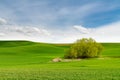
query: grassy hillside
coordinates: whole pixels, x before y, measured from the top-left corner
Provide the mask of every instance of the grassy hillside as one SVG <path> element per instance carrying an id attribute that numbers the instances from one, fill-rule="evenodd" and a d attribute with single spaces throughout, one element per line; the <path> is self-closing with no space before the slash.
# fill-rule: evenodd
<path id="1" fill-rule="evenodd" d="M 64 53 L 64 48 L 61 48 L 51 44 L 39 43 L 30 42 L 26 41 L 1 41 L 0 44 L 0 65 L 10 65 L 14 66 L 12 65 L 25 64 L 30 64 L 35 63 L 33 64 L 40 63 L 45 63 L 49 61 L 53 58 L 62 56 Z"/>
<path id="2" fill-rule="evenodd" d="M 70 46 L 70 44 L 56 44 L 38 43 L 26 41 L 0 41 L 0 80 L 120 80 L 120 43 L 102 43 L 103 47 L 104 45 L 104 50 L 102 54 L 102 57 L 104 58 L 94 59 L 88 59 L 77 61 L 63 62 L 59 62 L 57 63 L 51 62 L 52 59 L 58 57 L 63 57 L 66 51 Z"/>
<path id="3" fill-rule="evenodd" d="M 120 57 L 120 43 L 104 43 L 102 44 L 104 47 L 103 56 L 107 56 L 116 57 Z"/>
<path id="4" fill-rule="evenodd" d="M 63 57 L 66 51 L 70 46 L 70 44 L 52 44 L 42 43 L 38 43 L 26 41 L 0 41 L 0 65 L 10 65 L 14 66 L 12 65 L 25 64 L 30 64 L 35 63 L 33 64 L 42 63 L 46 63 L 53 59 L 54 58 L 59 57 Z M 102 54 L 102 56 L 107 57 L 120 57 L 120 43 L 103 43 L 102 45 L 104 46 L 104 50 Z"/>

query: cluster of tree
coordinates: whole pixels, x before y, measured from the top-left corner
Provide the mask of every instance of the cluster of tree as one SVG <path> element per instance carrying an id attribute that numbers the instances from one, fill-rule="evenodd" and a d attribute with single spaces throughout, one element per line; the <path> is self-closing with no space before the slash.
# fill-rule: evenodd
<path id="1" fill-rule="evenodd" d="M 73 44 L 72 45 L 65 55 L 64 57 L 67 58 L 71 59 L 71 58 L 75 59 L 80 58 L 88 58 L 99 57 L 103 49 L 103 46 L 99 43 L 97 43 L 94 39 L 90 38 L 86 39 L 88 38 L 84 38 L 79 40 L 78 40 Z"/>

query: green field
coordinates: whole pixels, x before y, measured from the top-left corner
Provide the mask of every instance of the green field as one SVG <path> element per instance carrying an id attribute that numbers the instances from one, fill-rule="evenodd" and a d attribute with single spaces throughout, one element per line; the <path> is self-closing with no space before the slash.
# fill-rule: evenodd
<path id="1" fill-rule="evenodd" d="M 88 59 L 84 59 L 80 60 L 79 61 L 75 60 L 68 62 L 56 62 L 56 63 L 51 61 L 53 58 L 60 57 L 62 58 L 69 47 L 71 45 L 67 44 L 53 44 L 41 43 L 37 43 L 26 41 L 0 41 L 0 80 L 120 80 L 120 43 L 102 43 L 103 47 L 104 45 L 104 50 L 102 53 L 102 54 L 101 58 Z"/>

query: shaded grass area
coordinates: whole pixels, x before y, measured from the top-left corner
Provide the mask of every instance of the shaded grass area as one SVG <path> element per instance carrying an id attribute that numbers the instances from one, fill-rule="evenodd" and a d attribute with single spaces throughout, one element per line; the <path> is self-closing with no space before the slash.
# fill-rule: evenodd
<path id="1" fill-rule="evenodd" d="M 1 41 L 0 44 L 0 80 L 120 80 L 120 43 L 102 43 L 103 47 L 104 45 L 104 50 L 102 54 L 102 58 L 86 59 L 81 60 L 79 61 L 61 62 L 55 63 L 51 61 L 54 58 L 59 57 L 63 57 L 66 51 L 70 46 L 70 44 L 51 44 L 41 43 L 37 43 L 26 41 Z"/>

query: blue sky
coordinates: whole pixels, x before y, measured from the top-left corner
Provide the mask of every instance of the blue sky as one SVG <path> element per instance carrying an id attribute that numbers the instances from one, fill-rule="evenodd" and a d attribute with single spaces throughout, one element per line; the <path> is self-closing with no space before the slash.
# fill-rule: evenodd
<path id="1" fill-rule="evenodd" d="M 97 28 L 98 29 L 104 26 L 105 27 L 106 27 L 105 25 L 115 24 L 115 25 L 119 23 L 120 19 L 120 4 L 119 6 L 120 0 L 0 0 L 0 16 L 1 20 L 0 23 L 2 23 L 0 26 L 1 27 L 6 26 L 10 28 L 11 25 L 16 27 L 17 24 L 17 27 L 21 27 L 26 26 L 31 28 L 32 27 L 43 28 L 47 29 L 46 31 L 53 33 L 54 36 L 61 36 L 62 40 L 63 39 L 61 35 L 66 34 L 68 33 L 62 33 L 60 32 L 64 30 L 64 31 L 73 34 L 70 32 L 72 32 L 71 28 L 73 27 L 77 29 L 79 31 L 84 28 L 84 30 L 88 30 L 88 33 L 91 29 L 93 30 Z M 84 34 L 84 36 L 80 33 L 77 33 L 73 35 L 76 36 L 76 34 L 80 35 L 84 37 L 89 36 L 90 37 L 91 37 L 89 32 L 89 34 Z M 54 39 L 59 39 L 55 37 L 49 37 L 53 40 Z M 78 26 L 81 28 L 75 27 L 73 26 Z M 0 33 L 3 34 L 4 30 Z M 118 42 L 120 39 L 118 38 L 117 39 Z M 2 24 L 5 22 L 7 24 Z M 4 39 L 3 37 L 0 39 Z M 38 39 L 38 41 L 42 41 L 40 40 Z M 81 37 L 76 37 L 79 38 Z M 108 40 L 103 40 L 106 41 Z M 52 41 L 47 41 L 50 42 Z M 99 39 L 98 41 L 100 41 Z M 44 42 L 44 39 L 43 40 Z M 115 40 L 116 42 L 116 39 Z"/>

